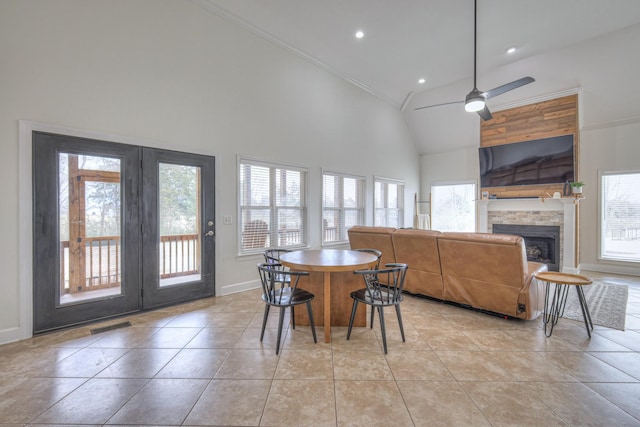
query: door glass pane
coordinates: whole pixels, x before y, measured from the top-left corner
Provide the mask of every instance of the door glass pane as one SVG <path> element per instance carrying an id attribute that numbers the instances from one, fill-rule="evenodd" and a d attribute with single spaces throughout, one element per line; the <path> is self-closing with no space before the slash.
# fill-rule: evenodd
<path id="1" fill-rule="evenodd" d="M 120 159 L 97 156 L 86 156 L 59 152 L 58 159 L 59 182 L 58 182 L 60 254 L 59 304 L 63 305 L 110 297 L 121 294 L 121 211 Z"/>
<path id="2" fill-rule="evenodd" d="M 200 226 L 200 208 L 201 204 L 200 183 L 200 168 L 193 166 L 159 163 L 159 174 L 159 267 L 160 287 L 192 282 L 201 280 L 201 242 L 202 234 Z"/>

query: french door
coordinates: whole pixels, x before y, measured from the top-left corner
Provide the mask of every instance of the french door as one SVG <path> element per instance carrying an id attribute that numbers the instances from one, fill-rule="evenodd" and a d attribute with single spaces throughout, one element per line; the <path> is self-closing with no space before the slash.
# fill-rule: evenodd
<path id="1" fill-rule="evenodd" d="M 198 298 L 214 294 L 214 158 L 210 157 L 60 135 L 33 132 L 34 232 L 34 333 Z"/>

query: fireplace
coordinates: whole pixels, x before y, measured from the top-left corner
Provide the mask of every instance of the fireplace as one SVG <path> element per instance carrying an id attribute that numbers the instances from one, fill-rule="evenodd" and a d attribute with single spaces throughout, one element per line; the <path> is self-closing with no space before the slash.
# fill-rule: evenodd
<path id="1" fill-rule="evenodd" d="M 560 226 L 554 226 L 525 225 L 513 224 L 493 224 L 493 233 L 500 234 L 505 234 L 518 235 L 524 238 L 526 252 L 528 260 L 547 264 L 550 271 L 559 271 L 560 239 Z"/>

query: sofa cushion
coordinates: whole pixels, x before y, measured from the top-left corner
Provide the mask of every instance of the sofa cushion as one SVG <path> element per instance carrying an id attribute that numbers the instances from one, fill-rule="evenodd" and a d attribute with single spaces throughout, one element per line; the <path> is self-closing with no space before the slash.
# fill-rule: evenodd
<path id="1" fill-rule="evenodd" d="M 437 238 L 441 233 L 437 231 L 413 229 L 398 229 L 392 235 L 392 241 L 397 262 L 405 263 L 409 266 L 406 276 L 404 289 L 411 293 L 427 295 L 440 299 L 444 297 Z"/>
<path id="2" fill-rule="evenodd" d="M 527 264 L 523 238 L 518 236 L 477 233 L 442 233 L 438 239 L 444 290 L 444 299 L 470 305 L 474 307 L 518 317 L 519 311 L 518 301 L 520 292 L 527 278 Z"/>
<path id="3" fill-rule="evenodd" d="M 396 262 L 391 236 L 396 229 L 391 227 L 380 227 L 354 226 L 348 230 L 350 245 L 351 249 L 357 249 L 368 248 L 380 250 L 382 254 L 380 263 L 382 267 L 383 265 Z"/>

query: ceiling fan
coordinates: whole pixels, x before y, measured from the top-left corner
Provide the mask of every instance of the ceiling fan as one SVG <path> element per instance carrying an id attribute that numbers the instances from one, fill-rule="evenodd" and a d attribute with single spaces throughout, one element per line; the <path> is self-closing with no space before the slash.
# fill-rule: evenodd
<path id="1" fill-rule="evenodd" d="M 466 96 L 464 101 L 455 101 L 414 108 L 418 110 L 451 104 L 464 103 L 466 112 L 477 112 L 480 117 L 484 120 L 488 120 L 492 119 L 492 115 L 486 104 L 487 100 L 530 83 L 536 81 L 531 77 L 525 77 L 497 87 L 485 92 L 480 92 L 477 88 L 476 84 L 477 52 L 477 0 L 474 0 L 474 87 Z"/>

